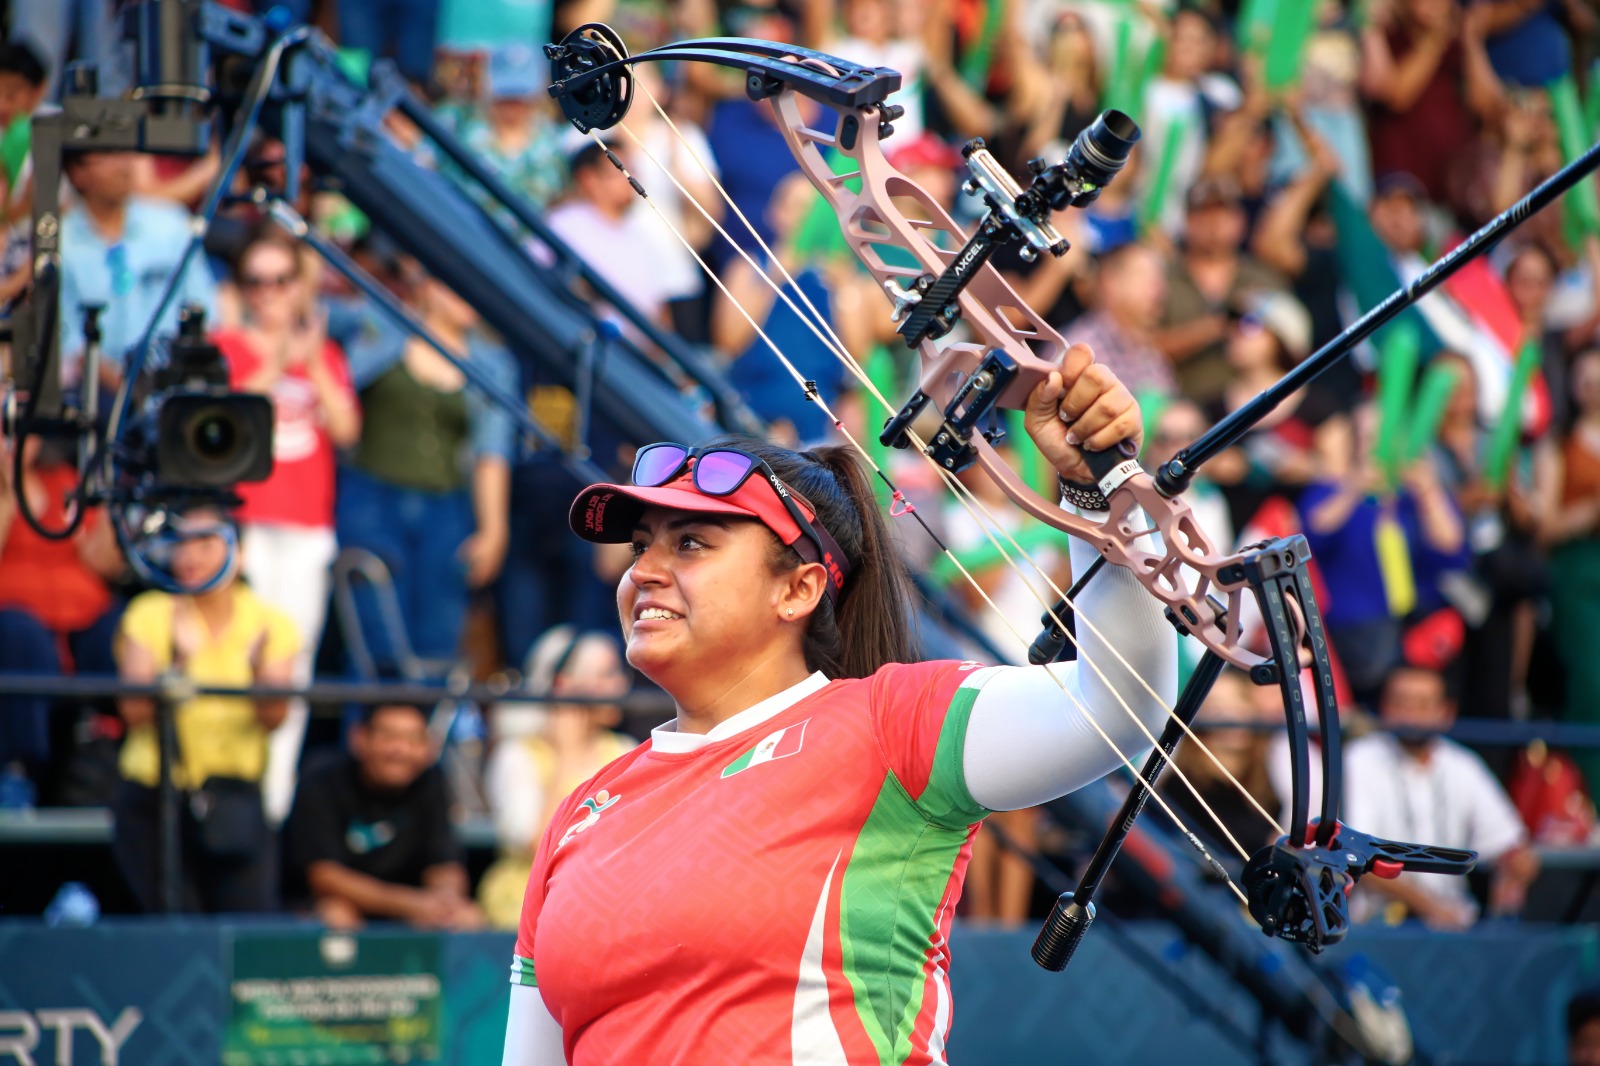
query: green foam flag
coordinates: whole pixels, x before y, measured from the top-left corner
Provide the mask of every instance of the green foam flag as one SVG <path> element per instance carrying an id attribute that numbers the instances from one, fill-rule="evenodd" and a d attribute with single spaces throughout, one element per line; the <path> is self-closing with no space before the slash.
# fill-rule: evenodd
<path id="1" fill-rule="evenodd" d="M 1136 62 L 1132 45 L 1134 26 L 1132 16 L 1119 17 L 1115 31 L 1113 60 L 1106 77 L 1102 102 L 1104 108 L 1118 110 L 1130 115 L 1141 115 L 1148 85 L 1160 70 L 1165 58 L 1165 39 L 1154 35 Z"/>
<path id="2" fill-rule="evenodd" d="M 987 85 L 997 44 L 1004 29 L 1006 4 L 999 0 L 988 0 L 983 6 L 984 19 L 979 36 L 960 60 L 959 69 L 961 79 L 974 89 L 983 90 Z"/>
<path id="3" fill-rule="evenodd" d="M 1112 57 L 1106 74 L 1103 97 L 1103 107 L 1127 111 L 1128 86 L 1132 32 L 1132 23 L 1129 17 L 1123 15 L 1117 18 L 1114 31 Z"/>
<path id="4" fill-rule="evenodd" d="M 1004 562 L 1006 558 L 1014 553 L 1011 543 L 1002 534 L 994 532 L 997 544 L 986 538 L 969 548 L 951 551 L 957 561 L 970 572 L 977 573 Z M 1012 537 L 1023 553 L 1029 554 L 1061 542 L 1059 531 L 1040 522 L 1033 521 L 1012 532 Z M 947 585 L 961 578 L 961 572 L 948 555 L 940 555 L 929 568 L 928 577 L 939 586 Z"/>
<path id="5" fill-rule="evenodd" d="M 1189 125 L 1189 116 L 1181 112 L 1172 117 L 1166 129 L 1161 148 L 1161 153 L 1151 184 L 1147 187 L 1145 196 L 1138 209 L 1137 220 L 1141 232 L 1158 223 L 1162 215 L 1181 146 Z"/>
<path id="6" fill-rule="evenodd" d="M 1149 84 L 1161 70 L 1164 63 L 1166 48 L 1165 37 L 1155 36 L 1151 41 L 1145 52 L 1133 103 L 1140 110 L 1125 112 L 1131 115 L 1139 113 L 1143 110 L 1143 104 Z"/>
<path id="7" fill-rule="evenodd" d="M 1582 109 L 1575 84 L 1570 74 L 1549 85 L 1548 89 L 1564 158 L 1570 163 L 1590 147 L 1590 136 L 1586 117 Z M 1600 235 L 1600 205 L 1596 199 L 1595 184 L 1592 177 L 1587 177 L 1566 194 L 1564 199 L 1569 227 L 1580 237 L 1590 235 Z"/>
<path id="8" fill-rule="evenodd" d="M 1247 54 L 1259 56 L 1267 53 L 1278 15 L 1281 0 L 1246 0 L 1240 10 L 1237 22 L 1237 42 L 1240 49 Z M 1312 0 L 1286 0 L 1291 5 L 1302 4 L 1307 7 L 1314 7 Z"/>
<path id="9" fill-rule="evenodd" d="M 339 48 L 335 50 L 334 66 L 359 86 L 364 87 L 368 86 L 373 54 L 367 49 Z"/>
<path id="10" fill-rule="evenodd" d="M 1587 134 L 1591 140 L 1600 134 L 1600 84 L 1596 84 L 1600 76 L 1600 61 L 1596 61 L 1591 67 L 1588 83 L 1588 92 L 1584 99 L 1584 110 Z"/>
<path id="11" fill-rule="evenodd" d="M 1307 43 L 1316 26 L 1316 13 L 1318 5 L 1314 0 L 1289 0 L 1277 4 L 1267 46 L 1264 77 L 1266 87 L 1270 90 L 1295 86 L 1300 81 L 1303 55 Z"/>
<path id="12" fill-rule="evenodd" d="M 1488 487 L 1496 493 L 1502 492 L 1507 482 L 1512 459 L 1521 437 L 1522 423 L 1522 403 L 1528 386 L 1541 360 L 1541 348 L 1536 339 L 1530 338 L 1522 346 L 1509 382 L 1506 403 L 1496 424 L 1492 427 L 1485 460 L 1485 480 Z"/>
<path id="13" fill-rule="evenodd" d="M 853 263 L 859 263 L 843 234 L 837 214 L 830 203 L 819 194 L 814 200 L 798 227 L 794 239 L 795 249 L 809 261 L 814 262 L 843 259 Z M 830 167 L 835 174 L 845 173 L 854 166 L 853 161 L 840 152 L 830 151 L 827 157 Z M 846 182 L 846 187 L 859 192 L 860 178 Z"/>
<path id="14" fill-rule="evenodd" d="M 1406 419 L 1419 358 L 1419 340 L 1413 329 L 1400 329 L 1391 332 L 1382 345 L 1378 370 L 1379 425 L 1374 455 L 1387 475 L 1388 484 L 1392 488 L 1398 484 L 1401 467 L 1403 443 L 1406 435 Z"/>
<path id="15" fill-rule="evenodd" d="M 1029 487 L 1048 499 L 1054 499 L 1058 494 L 1055 472 L 1048 464 L 1039 449 L 1033 445 L 1026 432 L 1024 411 L 1008 409 L 1005 413 L 1007 431 L 1013 450 L 1018 456 L 1019 471 Z"/>
<path id="16" fill-rule="evenodd" d="M 1147 388 L 1138 390 L 1134 396 L 1140 409 L 1144 430 L 1144 448 L 1148 448 L 1150 442 L 1155 433 L 1156 424 L 1161 416 L 1172 403 L 1172 396 L 1161 389 Z"/>
<path id="17" fill-rule="evenodd" d="M 1419 387 L 1417 401 L 1408 425 L 1402 461 L 1407 466 L 1416 461 L 1434 441 L 1448 405 L 1461 379 L 1460 367 L 1453 361 L 1433 362 L 1426 371 Z"/>
<path id="18" fill-rule="evenodd" d="M 1337 238 L 1337 251 L 1341 280 L 1363 312 L 1369 311 L 1391 295 L 1402 283 L 1390 260 L 1388 251 L 1373 230 L 1364 207 L 1356 202 L 1340 182 L 1329 185 L 1327 196 Z M 1374 343 L 1380 352 L 1392 332 L 1404 329 L 1414 330 L 1422 352 L 1429 355 L 1442 347 L 1437 336 L 1414 306 L 1403 311 L 1374 335 Z"/>

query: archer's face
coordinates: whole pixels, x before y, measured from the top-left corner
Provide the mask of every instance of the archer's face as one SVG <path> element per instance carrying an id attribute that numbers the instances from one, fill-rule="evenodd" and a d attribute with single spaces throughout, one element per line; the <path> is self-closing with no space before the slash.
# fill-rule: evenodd
<path id="1" fill-rule="evenodd" d="M 642 515 L 632 537 L 633 562 L 619 583 L 617 597 L 628 662 L 671 693 L 722 672 L 739 679 L 768 655 L 785 623 L 779 616 L 785 582 L 772 572 L 771 561 L 776 542 L 774 535 L 758 521 L 651 508 Z"/>

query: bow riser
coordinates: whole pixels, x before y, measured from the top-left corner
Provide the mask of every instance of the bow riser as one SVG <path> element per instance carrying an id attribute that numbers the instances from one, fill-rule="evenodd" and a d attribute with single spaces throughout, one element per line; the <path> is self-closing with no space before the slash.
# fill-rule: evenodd
<path id="1" fill-rule="evenodd" d="M 1247 671 L 1267 660 L 1240 645 L 1242 578 L 1224 582 L 1218 572 L 1243 558 L 1219 554 L 1183 499 L 1163 496 L 1144 472 L 1136 473 L 1109 494 L 1114 518 L 1103 526 L 1061 509 L 1057 500 L 1042 497 L 1002 459 L 981 433 L 969 438 L 979 464 L 1017 506 L 1047 524 L 1093 544 L 1113 563 L 1129 568 L 1199 641 L 1231 664 Z M 899 292 L 918 277 L 943 273 L 965 237 L 949 213 L 920 186 L 892 167 L 883 154 L 876 107 L 836 112 L 837 124 L 831 133 L 806 123 L 796 91 L 786 86 L 767 99 L 799 167 L 840 218 L 844 238 L 878 285 Z M 995 267 L 985 262 L 958 297 L 962 321 L 982 342 L 922 340 L 918 346 L 923 368 L 920 389 L 943 412 L 990 351 L 1002 350 L 1016 367 L 1016 375 L 993 403 L 1000 408 L 1022 409 L 1034 388 L 1062 364 L 1068 345 L 1058 332 L 1028 306 Z M 1153 528 L 1160 533 L 1165 555 L 1139 548 L 1134 541 Z M 834 148 L 854 165 L 852 171 L 837 175 L 822 152 Z M 881 252 L 886 246 L 914 256 L 917 265 L 891 262 Z M 1225 605 L 1220 613 L 1207 596 L 1216 595 Z M 950 248 L 940 247 L 928 235 L 941 236 Z M 914 219 L 903 210 L 908 203 L 918 212 Z"/>
<path id="2" fill-rule="evenodd" d="M 1147 476 L 1136 475 L 1109 496 L 1110 518 L 1103 525 L 1062 509 L 1059 502 L 1042 498 L 981 434 L 972 439 L 981 466 L 1014 504 L 1038 520 L 1091 543 L 1113 564 L 1126 568 L 1169 610 L 1184 629 L 1230 664 L 1248 672 L 1269 661 L 1243 645 L 1241 601 L 1248 587 L 1243 578 L 1225 582 L 1218 574 L 1224 567 L 1237 566 L 1242 557 L 1216 557 L 1206 535 L 1184 501 L 1162 497 Z M 1165 555 L 1144 550 L 1136 543 L 1151 530 L 1159 534 Z M 1221 611 L 1211 597 L 1217 597 L 1222 603 Z"/>
<path id="3" fill-rule="evenodd" d="M 800 169 L 838 215 L 846 243 L 879 285 L 902 295 L 921 275 L 939 275 L 950 265 L 965 237 L 948 212 L 921 187 L 889 164 L 882 149 L 878 108 L 870 107 L 855 111 L 835 111 L 837 126 L 831 134 L 811 127 L 804 120 L 796 91 L 786 87 L 768 100 Z M 1068 345 L 1015 291 L 992 266 L 985 263 L 957 298 L 962 319 L 983 345 L 954 343 L 942 347 L 929 338 L 918 345 L 924 369 L 921 384 L 929 396 L 949 401 L 954 377 L 972 374 L 987 348 L 1001 348 L 1019 368 L 1019 375 L 998 398 L 998 406 L 1020 410 L 1034 387 L 1052 371 L 1059 370 Z M 823 148 L 833 148 L 855 165 L 853 173 L 836 175 L 823 154 Z M 887 260 L 881 252 L 887 248 L 915 257 L 916 265 Z M 953 247 L 941 248 L 932 238 L 941 238 Z M 851 180 L 860 181 L 859 192 L 848 187 Z M 914 206 L 916 217 L 907 216 L 906 205 Z"/>

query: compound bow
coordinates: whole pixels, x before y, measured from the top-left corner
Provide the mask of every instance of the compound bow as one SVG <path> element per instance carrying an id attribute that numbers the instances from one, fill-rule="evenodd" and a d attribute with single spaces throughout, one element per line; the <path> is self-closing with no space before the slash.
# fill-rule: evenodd
<path id="1" fill-rule="evenodd" d="M 1172 625 L 1207 648 L 1138 779 L 1073 892 L 1063 894 L 1032 950 L 1040 966 L 1062 970 L 1094 917 L 1093 896 L 1168 761 L 1224 663 L 1244 670 L 1257 685 L 1277 685 L 1285 706 L 1292 773 L 1291 815 L 1280 839 L 1248 859 L 1242 878 L 1249 912 L 1265 932 L 1319 950 L 1344 938 L 1349 926 L 1347 895 L 1360 876 L 1395 877 L 1403 870 L 1465 874 L 1477 859 L 1473 852 L 1377 839 L 1338 823 L 1341 774 L 1339 723 L 1328 644 L 1307 569 L 1311 556 L 1304 536 L 1281 537 L 1229 554 L 1214 546 L 1180 494 L 1197 465 L 1227 443 L 1197 442 L 1153 478 L 1137 464 L 1131 443 L 1085 457 L 1109 503 L 1109 520 L 1095 522 L 1039 495 L 996 451 L 997 434 L 984 428 L 995 410 L 1022 408 L 1033 388 L 1061 366 L 1069 345 L 1009 285 L 987 259 L 998 247 L 1014 242 L 1025 259 L 1065 253 L 1068 244 L 1050 223 L 1053 211 L 1090 203 L 1121 168 L 1140 133 L 1131 117 L 1105 112 L 1060 163 L 1031 162 L 1032 183 L 1024 189 L 977 140 L 964 150 L 972 177 L 964 190 L 981 196 L 989 211 L 969 237 L 928 193 L 888 163 L 881 146 L 902 110 L 886 101 L 902 81 L 897 73 L 786 44 L 739 38 L 689 40 L 631 56 L 613 30 L 591 23 L 546 50 L 553 64 L 551 93 L 580 132 L 608 129 L 620 123 L 635 95 L 630 65 L 647 61 L 700 61 L 741 69 L 750 99 L 768 103 L 800 168 L 837 213 L 845 240 L 892 302 L 900 336 L 921 355 L 920 388 L 886 423 L 882 443 L 922 450 L 947 477 L 977 463 L 1024 512 L 1095 547 L 1102 557 L 1045 616 L 1046 633 L 1035 644 L 1034 661 L 1052 660 L 1071 629 L 1063 619 L 1076 594 L 1105 561 L 1127 568 L 1161 602 Z M 1442 274 L 1391 298 L 1266 396 L 1220 426 L 1237 438 L 1296 387 L 1386 320 L 1443 278 Z M 1300 671 L 1308 665 L 1318 710 L 1323 788 L 1318 819 L 1311 819 L 1309 734 Z M 1259 605 L 1269 643 L 1265 655 L 1246 645 L 1243 607 L 1247 594 Z M 821 129 L 803 116 L 801 96 L 821 104 L 832 125 Z M 942 341 L 959 320 L 973 340 Z M 824 149 L 850 161 L 846 173 L 836 173 Z"/>

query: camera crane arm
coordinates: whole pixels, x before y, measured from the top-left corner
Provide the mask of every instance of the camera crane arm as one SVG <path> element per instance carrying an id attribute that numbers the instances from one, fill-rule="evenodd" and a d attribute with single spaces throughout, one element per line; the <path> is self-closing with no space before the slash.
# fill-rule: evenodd
<path id="1" fill-rule="evenodd" d="M 535 264 L 517 237 L 495 222 L 454 182 L 421 166 L 387 136 L 381 125 L 390 109 L 422 113 L 399 79 L 378 68 L 372 89 L 356 85 L 337 68 L 333 47 L 313 32 L 234 12 L 203 0 L 140 0 L 125 12 L 125 31 L 137 41 L 136 89 L 129 99 L 98 98 L 92 66 L 70 68 L 61 107 L 34 118 L 33 284 L 14 315 L 13 397 L 0 405 L 0 432 L 17 436 L 77 437 L 84 466 L 75 518 L 93 503 L 142 504 L 157 510 L 199 498 L 227 499 L 232 481 L 198 484 L 189 472 L 162 468 L 162 395 L 135 414 L 132 391 L 157 326 L 175 297 L 176 276 L 131 359 L 107 428 L 97 426 L 98 379 L 88 374 L 76 396 L 63 379 L 60 316 L 82 310 L 61 307 L 61 185 L 64 153 L 117 150 L 196 156 L 208 149 L 219 126 L 228 133 L 223 166 L 193 229 L 184 264 L 197 255 L 211 219 L 224 203 L 256 127 L 281 139 L 286 147 L 289 188 L 255 196 L 278 221 L 304 238 L 309 232 L 284 200 L 294 198 L 301 160 L 340 191 L 443 283 L 472 294 L 485 321 L 550 380 L 573 388 L 626 437 L 698 439 L 718 428 L 683 401 L 681 388 L 698 386 L 726 425 L 759 431 L 761 423 L 699 352 L 653 327 L 543 226 L 540 218 L 480 165 L 464 168 L 470 178 L 491 178 L 490 197 L 505 204 L 552 248 L 559 263 L 555 270 Z M 520 396 L 495 395 L 525 437 L 552 451 L 583 480 L 603 479 L 599 468 L 534 421 Z M 667 354 L 667 368 L 596 315 L 570 287 L 576 276 L 612 303 Z M 427 336 L 378 283 L 326 242 L 307 242 L 409 332 Z M 116 523 L 131 562 L 146 578 L 171 587 L 171 580 L 142 562 L 137 547 L 141 532 Z M 478 162 L 436 123 L 427 131 L 447 157 Z M 247 397 L 228 397 L 224 384 L 206 383 L 238 416 Z M 269 433 L 257 419 L 246 436 L 270 454 Z M 494 392 L 475 365 L 460 363 L 472 386 Z M 44 536 L 69 536 L 73 529 L 39 529 Z M 220 54 L 213 88 L 211 50 Z"/>

